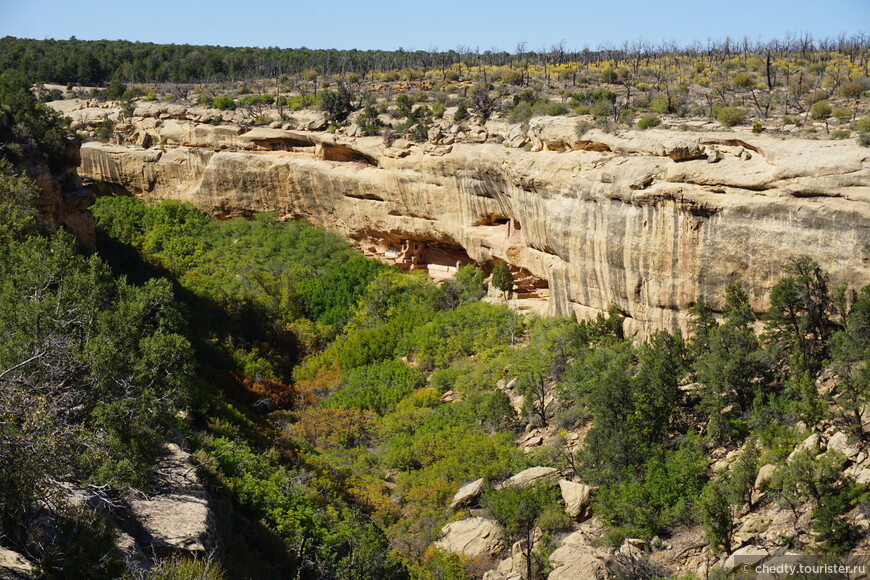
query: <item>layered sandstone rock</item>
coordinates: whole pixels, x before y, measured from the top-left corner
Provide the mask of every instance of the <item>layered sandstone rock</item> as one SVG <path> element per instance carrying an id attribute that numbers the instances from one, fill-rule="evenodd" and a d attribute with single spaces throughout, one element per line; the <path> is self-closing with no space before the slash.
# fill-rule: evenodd
<path id="1" fill-rule="evenodd" d="M 658 329 L 685 327 L 688 310 L 701 293 L 714 308 L 720 307 L 725 286 L 736 281 L 744 284 L 755 308 L 762 309 L 788 258 L 805 253 L 813 257 L 830 273 L 832 286 L 844 282 L 856 287 L 870 282 L 870 150 L 844 141 L 785 140 L 748 133 L 706 133 L 654 131 L 607 134 L 597 130 L 578 132 L 573 118 L 533 119 L 527 135 L 519 139 L 516 126 L 494 123 L 473 128 L 483 144 L 460 142 L 463 131 L 440 130 L 432 142 L 420 145 L 397 142 L 387 148 L 380 137 L 361 138 L 281 129 L 215 127 L 184 119 L 142 119 L 134 127 L 163 149 L 89 143 L 83 146 L 81 174 L 99 192 L 188 201 L 218 215 L 233 215 L 268 210 L 308 220 L 357 240 L 365 251 L 406 268 L 452 269 L 471 260 L 484 265 L 505 259 L 536 294 L 549 300 L 548 313 L 593 316 L 615 303 L 626 318 L 626 332 L 643 337 Z M 511 147 L 529 140 L 532 152 Z"/>

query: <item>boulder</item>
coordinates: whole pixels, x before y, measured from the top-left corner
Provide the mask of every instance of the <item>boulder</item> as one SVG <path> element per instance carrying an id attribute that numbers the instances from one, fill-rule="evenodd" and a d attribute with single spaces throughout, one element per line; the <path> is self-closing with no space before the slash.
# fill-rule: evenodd
<path id="1" fill-rule="evenodd" d="M 772 464 L 766 464 L 760 467 L 754 484 L 754 488 L 756 492 L 760 492 L 765 484 L 771 479 L 776 470 L 776 466 Z"/>
<path id="2" fill-rule="evenodd" d="M 33 567 L 31 563 L 19 553 L 2 547 L 0 547 L 0 579 L 5 580 L 14 580 L 33 577 Z"/>
<path id="3" fill-rule="evenodd" d="M 157 471 L 159 478 L 156 494 L 146 499 L 132 498 L 128 501 L 133 515 L 147 535 L 144 542 L 146 549 L 159 554 L 167 554 L 175 552 L 204 553 L 216 548 L 215 519 L 209 505 L 207 493 L 197 474 L 190 455 L 174 444 L 166 444 L 165 453 L 159 460 Z"/>
<path id="4" fill-rule="evenodd" d="M 820 437 L 818 433 L 812 433 L 803 441 L 797 445 L 792 453 L 788 456 L 787 461 L 790 462 L 794 456 L 801 452 L 809 449 L 815 452 L 824 451 L 824 449 L 822 449 Z"/>
<path id="5" fill-rule="evenodd" d="M 538 466 L 526 469 L 514 475 L 503 483 L 501 487 L 511 487 L 509 486 L 526 487 L 544 481 L 548 481 L 551 483 L 555 483 L 559 473 L 557 469 L 549 467 Z"/>
<path id="6" fill-rule="evenodd" d="M 769 556 L 769 552 L 764 548 L 757 546 L 749 545 L 734 551 L 726 560 L 724 564 L 725 570 L 730 573 L 736 569 L 746 566 L 751 567 L 755 566 Z"/>
<path id="7" fill-rule="evenodd" d="M 703 147 L 697 143 L 693 143 L 688 141 L 676 142 L 678 143 L 669 144 L 666 148 L 666 155 L 671 159 L 676 162 L 698 159 L 705 156 L 705 152 Z"/>
<path id="8" fill-rule="evenodd" d="M 304 130 L 313 131 L 321 131 L 325 130 L 328 126 L 328 120 L 325 116 L 321 115 L 317 115 L 312 119 L 300 125 L 300 129 Z"/>
<path id="9" fill-rule="evenodd" d="M 591 494 L 592 488 L 586 485 L 569 481 L 563 479 L 558 482 L 560 487 L 562 497 L 565 503 L 566 512 L 575 520 L 582 521 L 591 517 Z"/>
<path id="10" fill-rule="evenodd" d="M 553 570 L 548 577 L 548 580 L 603 580 L 612 577 L 607 565 L 609 555 L 592 547 L 569 544 L 558 548 L 549 556 L 549 562 L 553 566 Z"/>
<path id="11" fill-rule="evenodd" d="M 837 431 L 827 440 L 827 448 L 832 449 L 840 453 L 850 460 L 855 460 L 858 456 L 860 450 L 857 446 L 849 444 L 848 437 L 843 431 Z"/>
<path id="12" fill-rule="evenodd" d="M 460 488 L 454 496 L 449 508 L 453 510 L 475 503 L 481 494 L 483 487 L 484 479 L 480 478 L 471 482 L 467 483 L 460 487 Z"/>
<path id="13" fill-rule="evenodd" d="M 500 552 L 504 546 L 500 525 L 495 520 L 479 517 L 473 517 L 450 523 L 442 528 L 443 537 L 434 543 L 437 548 L 447 552 L 474 557 L 485 555 L 494 555 Z"/>

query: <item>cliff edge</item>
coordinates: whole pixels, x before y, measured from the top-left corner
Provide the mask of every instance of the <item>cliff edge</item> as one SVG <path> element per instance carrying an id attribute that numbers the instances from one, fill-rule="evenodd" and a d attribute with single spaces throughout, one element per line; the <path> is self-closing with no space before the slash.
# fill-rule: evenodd
<path id="1" fill-rule="evenodd" d="M 685 327 L 688 311 L 700 293 L 717 309 L 728 283 L 742 282 L 756 308 L 762 310 L 787 258 L 804 253 L 813 257 L 830 273 L 832 285 L 847 283 L 856 288 L 870 282 L 870 150 L 853 142 L 783 139 L 744 132 L 578 131 L 575 118 L 534 118 L 526 128 L 505 123 L 434 126 L 424 144 L 283 128 L 253 128 L 203 123 L 182 114 L 136 117 L 115 136 L 121 144 L 87 143 L 82 146 L 80 176 L 98 193 L 188 201 L 211 213 L 228 216 L 268 210 L 303 219 L 353 238 L 368 253 L 404 267 L 448 272 L 468 260 L 487 265 L 503 259 L 511 265 L 521 293 L 547 298 L 550 315 L 574 313 L 585 319 L 615 304 L 626 317 L 626 333 L 643 337 L 658 329 Z"/>

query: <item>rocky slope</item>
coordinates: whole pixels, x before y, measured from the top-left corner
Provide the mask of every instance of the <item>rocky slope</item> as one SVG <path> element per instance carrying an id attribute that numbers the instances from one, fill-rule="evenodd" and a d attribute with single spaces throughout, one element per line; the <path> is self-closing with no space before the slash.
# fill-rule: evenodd
<path id="1" fill-rule="evenodd" d="M 786 258 L 810 254 L 831 274 L 832 282 L 859 286 L 870 282 L 870 150 L 850 141 L 783 140 L 749 133 L 649 131 L 609 134 L 594 130 L 578 135 L 576 118 L 534 118 L 527 129 L 504 123 L 434 126 L 425 145 L 397 141 L 386 147 L 383 139 L 289 129 L 288 125 L 246 129 L 233 125 L 211 125 L 195 112 L 180 107 L 166 112 L 152 106 L 118 128 L 117 144 L 88 143 L 83 146 L 80 173 L 96 192 L 188 201 L 215 214 L 232 215 L 268 210 L 303 218 L 356 239 L 366 252 L 402 266 L 448 272 L 468 260 L 490 265 L 501 259 L 511 263 L 522 295 L 547 297 L 549 314 L 577 313 L 583 319 L 607 309 L 614 301 L 626 317 L 626 332 L 635 336 L 685 326 L 688 310 L 700 293 L 716 308 L 728 283 L 742 282 L 756 307 L 761 310 Z"/>
<path id="2" fill-rule="evenodd" d="M 38 192 L 37 207 L 44 221 L 56 227 L 62 227 L 73 233 L 79 246 L 84 250 L 91 251 L 95 249 L 95 232 L 92 214 L 87 209 L 94 201 L 93 193 L 83 188 L 78 173 L 78 167 L 81 161 L 80 152 L 81 141 L 77 137 L 70 135 L 65 138 L 66 162 L 62 167 L 50 167 L 43 154 L 36 145 L 28 139 L 19 140 L 13 127 L 14 122 L 12 116 L 0 110 L 0 150 L 11 143 L 21 149 L 21 160 L 14 167 L 16 173 L 24 174 L 36 184 Z"/>

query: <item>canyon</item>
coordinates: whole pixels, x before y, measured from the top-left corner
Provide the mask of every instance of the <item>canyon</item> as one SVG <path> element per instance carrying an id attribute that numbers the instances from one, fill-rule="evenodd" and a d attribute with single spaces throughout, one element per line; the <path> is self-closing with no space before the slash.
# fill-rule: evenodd
<path id="1" fill-rule="evenodd" d="M 458 125 L 443 120 L 431 129 L 426 144 L 359 136 L 355 125 L 335 133 L 313 130 L 319 123 L 273 123 L 267 127 L 209 123 L 196 109 L 141 102 L 131 119 L 117 125 L 114 143 L 88 142 L 81 147 L 80 177 L 98 195 L 124 195 L 189 202 L 217 216 L 234 216 L 269 210 L 290 218 L 302 218 L 353 239 L 364 252 L 407 269 L 425 269 L 435 276 L 447 276 L 459 266 L 473 261 L 488 270 L 501 259 L 510 264 L 519 296 L 545 299 L 547 314 L 591 318 L 615 305 L 625 317 L 625 334 L 641 339 L 660 329 L 685 329 L 692 305 L 701 294 L 715 310 L 720 310 L 726 285 L 742 283 L 757 311 L 763 310 L 788 258 L 809 254 L 829 273 L 831 287 L 846 283 L 854 289 L 870 283 L 870 150 L 850 140 L 812 140 L 736 131 L 658 129 L 609 133 L 579 128 L 576 117 L 536 117 L 526 127 L 499 121 Z"/>

